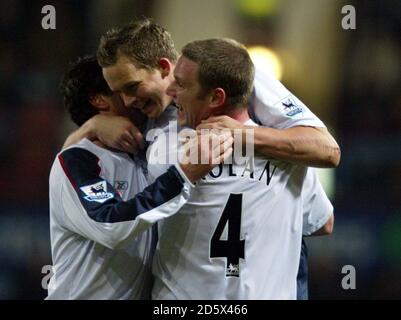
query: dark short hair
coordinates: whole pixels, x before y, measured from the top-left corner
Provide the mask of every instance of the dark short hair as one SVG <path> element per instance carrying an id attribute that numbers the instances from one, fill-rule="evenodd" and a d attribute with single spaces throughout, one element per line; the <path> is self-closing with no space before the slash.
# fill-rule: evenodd
<path id="1" fill-rule="evenodd" d="M 225 90 L 227 97 L 226 104 L 230 106 L 242 106 L 247 104 L 252 90 L 254 78 L 254 66 L 250 57 L 245 47 L 234 40 L 223 38 L 215 38 L 190 42 L 182 48 L 182 55 L 195 62 L 199 65 L 199 80 L 203 93 L 206 93 L 212 89 L 220 87 Z"/>
<path id="2" fill-rule="evenodd" d="M 64 104 L 68 110 L 72 120 L 79 126 L 95 115 L 99 113 L 97 109 L 89 102 L 90 97 L 97 94 L 101 94 L 109 96 L 113 94 L 111 91 L 103 77 L 102 70 L 93 54 L 79 59 L 70 65 L 63 77 L 60 84 L 60 89 L 63 99 Z"/>
<path id="3" fill-rule="evenodd" d="M 161 58 L 167 58 L 174 63 L 178 60 L 178 54 L 176 50 L 170 34 L 168 31 L 148 18 L 142 20 L 134 21 L 121 28 L 116 28 L 109 30 L 106 34 L 101 37 L 100 43 L 97 52 L 97 58 L 101 67 L 107 67 L 116 64 L 118 58 L 122 55 L 126 56 L 135 66 L 139 68 L 154 69 L 158 68 L 158 63 Z"/>

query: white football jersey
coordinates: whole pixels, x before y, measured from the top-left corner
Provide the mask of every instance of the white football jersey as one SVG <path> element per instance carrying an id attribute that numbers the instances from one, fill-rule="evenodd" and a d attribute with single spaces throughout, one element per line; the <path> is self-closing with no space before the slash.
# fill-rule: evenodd
<path id="1" fill-rule="evenodd" d="M 301 101 L 294 95 L 277 79 L 273 78 L 271 74 L 262 68 L 255 67 L 255 71 L 254 88 L 249 107 L 249 112 L 252 119 L 257 123 L 264 126 L 279 129 L 283 129 L 298 126 L 302 126 L 325 127 L 324 123 Z"/>
<path id="2" fill-rule="evenodd" d="M 303 209 L 303 236 L 310 236 L 324 226 L 333 213 L 333 207 L 324 190 L 319 180 L 317 172 L 315 168 L 308 167 L 306 176 L 302 187 Z"/>
<path id="3" fill-rule="evenodd" d="M 144 190 L 148 184 L 138 161 L 134 161 L 128 154 L 113 152 L 99 147 L 88 140 L 84 138 L 81 142 L 64 150 L 57 155 L 50 173 L 50 218 L 51 244 L 54 274 L 50 281 L 47 299 L 150 299 L 151 282 L 151 263 L 157 239 L 155 229 L 151 227 L 154 223 L 176 212 L 188 199 L 189 185 L 175 167 L 171 168 L 152 184 Z"/>
<path id="4" fill-rule="evenodd" d="M 326 128 L 323 122 L 301 101 L 284 86 L 281 82 L 276 79 L 266 70 L 255 65 L 255 72 L 254 87 L 248 110 L 252 120 L 261 125 L 277 129 L 284 129 L 296 126 L 309 126 Z M 308 168 L 308 173 L 305 180 L 303 188 L 304 206 L 304 218 L 303 235 L 310 235 L 322 227 L 327 221 L 331 213 L 333 213 L 333 208 L 322 187 L 314 168 Z"/>
<path id="5" fill-rule="evenodd" d="M 316 197 L 310 194 L 315 184 L 311 183 L 307 195 L 303 195 L 303 184 L 306 174 L 314 178 L 312 169 L 308 174 L 307 168 L 279 161 L 273 161 L 256 157 L 248 159 L 245 163 L 219 166 L 213 170 L 191 190 L 189 200 L 176 214 L 159 223 L 159 241 L 153 262 L 153 270 L 155 281 L 152 293 L 152 299 L 296 299 L 296 277 L 299 263 L 304 214 L 309 214 L 311 218 L 306 226 L 308 233 L 314 228 L 320 228 L 325 222 L 323 217 L 318 223 L 310 210 L 304 210 L 304 206 L 312 208 L 312 204 L 304 205 L 305 201 L 314 201 Z M 154 159 L 149 159 L 149 176 L 155 178 L 163 172 L 159 164 L 153 165 Z M 330 207 L 325 202 L 326 208 L 314 207 L 317 212 L 325 212 L 326 220 L 331 212 L 325 209 Z M 156 141 L 150 148 L 164 149 Z M 169 153 L 173 146 L 168 145 Z"/>

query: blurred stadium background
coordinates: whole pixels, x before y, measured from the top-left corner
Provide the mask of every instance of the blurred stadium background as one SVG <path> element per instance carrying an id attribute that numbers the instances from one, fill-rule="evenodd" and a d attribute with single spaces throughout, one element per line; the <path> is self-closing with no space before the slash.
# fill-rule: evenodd
<path id="1" fill-rule="evenodd" d="M 342 148 L 342 162 L 336 170 L 322 170 L 322 180 L 335 206 L 335 230 L 333 236 L 308 239 L 310 254 L 310 295 L 312 299 L 399 299 L 401 295 L 401 26 L 401 1 L 397 0 L 145 0 L 89 0 L 43 1 L 1 0 L 0 5 L 0 220 L 0 299 L 43 299 L 47 292 L 41 288 L 42 266 L 51 264 L 49 241 L 48 200 L 48 175 L 54 157 L 69 132 L 74 129 L 62 107 L 58 87 L 59 78 L 69 62 L 84 54 L 94 52 L 101 34 L 114 25 L 121 25 L 136 17 L 151 16 L 171 32 L 178 49 L 191 40 L 219 36 L 232 37 L 249 46 L 263 46 L 273 51 L 268 57 L 284 84 L 306 103 L 330 128 Z M 43 30 L 41 8 L 48 3 L 56 8 L 56 30 Z M 356 8 L 356 30 L 343 30 L 341 8 L 348 3 Z M 343 290 L 341 285 L 343 265 L 353 265 L 356 269 L 356 290 Z"/>

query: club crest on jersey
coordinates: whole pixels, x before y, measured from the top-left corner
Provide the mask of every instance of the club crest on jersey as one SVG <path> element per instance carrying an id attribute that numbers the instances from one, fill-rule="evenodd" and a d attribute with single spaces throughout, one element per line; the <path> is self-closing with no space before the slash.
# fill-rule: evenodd
<path id="1" fill-rule="evenodd" d="M 87 195 L 84 198 L 89 201 L 93 201 L 97 202 L 102 203 L 109 199 L 113 198 L 115 196 L 111 193 L 107 193 L 107 185 L 106 181 L 102 181 L 100 182 L 79 188 Z"/>
<path id="2" fill-rule="evenodd" d="M 235 265 L 234 265 L 231 263 L 230 263 L 226 270 L 226 276 L 232 276 L 239 277 L 239 264 Z"/>
<path id="3" fill-rule="evenodd" d="M 287 116 L 292 117 L 298 114 L 303 112 L 303 110 L 302 106 L 297 105 L 293 97 L 288 97 L 281 101 L 282 106 L 284 107 L 283 109 L 286 115 Z"/>

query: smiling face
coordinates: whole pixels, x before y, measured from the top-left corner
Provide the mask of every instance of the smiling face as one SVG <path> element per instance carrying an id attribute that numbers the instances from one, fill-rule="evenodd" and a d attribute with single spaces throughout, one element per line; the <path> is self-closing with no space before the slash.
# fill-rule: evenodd
<path id="1" fill-rule="evenodd" d="M 212 110 L 210 108 L 211 97 L 210 93 L 204 93 L 198 79 L 199 69 L 199 65 L 195 62 L 183 56 L 181 56 L 178 61 L 174 71 L 174 75 L 175 81 L 168 87 L 167 92 L 174 100 L 178 108 L 178 121 L 180 125 L 185 125 L 194 128 L 204 119 L 208 118 L 212 114 Z"/>
<path id="2" fill-rule="evenodd" d="M 171 102 L 171 97 L 166 94 L 166 90 L 173 78 L 163 70 L 155 69 L 151 70 L 136 67 L 127 57 L 121 55 L 116 64 L 103 68 L 103 75 L 111 90 L 116 93 L 119 93 L 126 108 L 136 108 L 140 110 L 150 118 L 157 118 L 166 108 Z M 170 73 L 170 69 L 166 72 Z"/>

